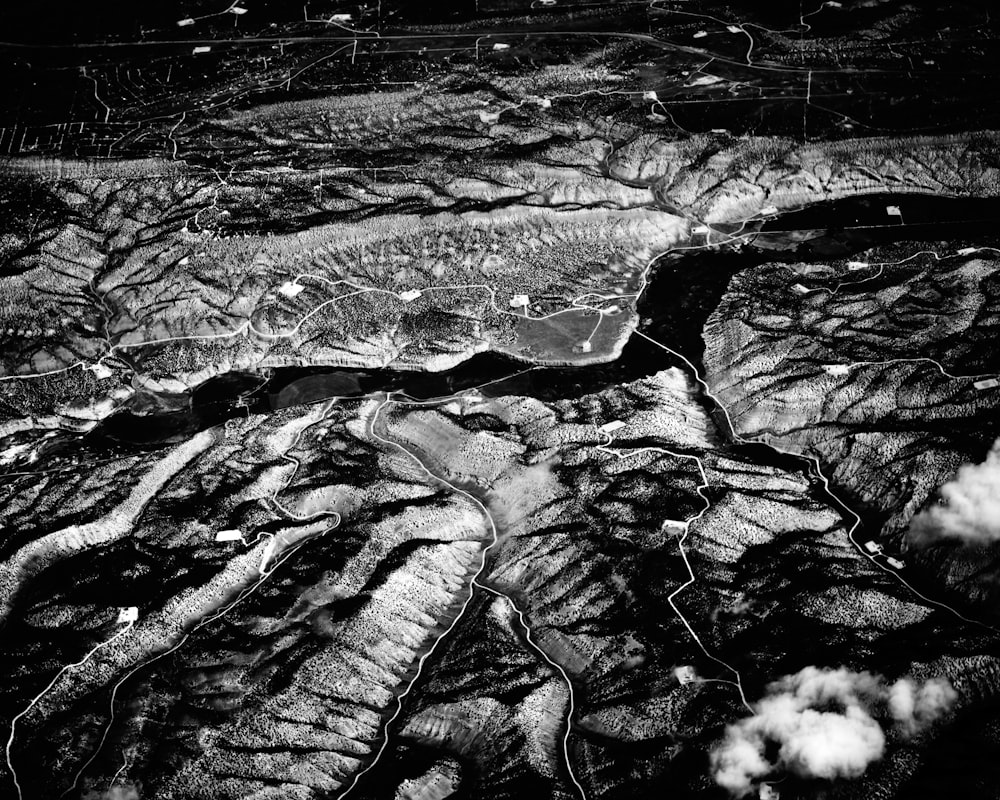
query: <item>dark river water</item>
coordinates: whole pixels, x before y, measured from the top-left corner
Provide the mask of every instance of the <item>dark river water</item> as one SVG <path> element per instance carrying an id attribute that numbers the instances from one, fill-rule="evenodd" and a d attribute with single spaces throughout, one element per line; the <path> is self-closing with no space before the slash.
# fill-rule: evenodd
<path id="1" fill-rule="evenodd" d="M 322 401 L 332 397 L 359 397 L 390 390 L 419 399 L 442 397 L 478 386 L 486 396 L 517 394 L 548 400 L 577 397 L 647 376 L 670 366 L 683 366 L 682 362 L 640 336 L 632 337 L 617 360 L 605 364 L 565 367 L 535 367 L 499 354 L 478 354 L 452 369 L 440 372 L 381 369 L 280 368 L 264 374 L 232 373 L 213 378 L 192 391 L 188 402 L 168 409 L 126 409 L 105 420 L 86 437 L 90 446 L 98 450 L 159 447 L 234 417 Z M 663 256 L 657 263 L 638 306 L 640 331 L 680 352 L 700 367 L 703 327 L 736 272 L 761 263 L 777 261 L 823 262 L 896 241 L 954 241 L 988 243 L 983 237 L 990 228 L 986 223 L 1000 215 L 1000 200 L 969 200 L 903 195 L 879 195 L 819 204 L 786 214 L 764 225 L 755 243 L 736 251 L 731 248 Z M 886 215 L 887 206 L 897 206 L 901 215 Z"/>

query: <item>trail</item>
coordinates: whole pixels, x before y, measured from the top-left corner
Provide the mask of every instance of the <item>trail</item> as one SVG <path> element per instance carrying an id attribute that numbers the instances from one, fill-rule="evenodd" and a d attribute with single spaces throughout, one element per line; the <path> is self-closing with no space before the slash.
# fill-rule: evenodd
<path id="1" fill-rule="evenodd" d="M 107 640 L 99 643 L 86 653 L 81 660 L 63 666 L 42 691 L 33 698 L 26 708 L 14 717 L 11 722 L 9 735 L 5 750 L 6 764 L 12 776 L 19 800 L 23 799 L 22 788 L 12 761 L 12 750 L 15 739 L 17 722 L 29 713 L 64 675 L 71 670 L 84 665 L 100 650 L 109 645 L 132 630 L 135 623 L 130 620 L 124 627 Z"/>
<path id="2" fill-rule="evenodd" d="M 319 303 L 299 319 L 290 329 L 275 333 L 260 330 L 248 319 L 233 330 L 215 334 L 193 335 L 188 334 L 129 343 L 117 343 L 110 346 L 107 352 L 92 364 L 80 360 L 66 367 L 37 373 L 0 376 L 0 382 L 35 379 L 65 373 L 78 368 L 93 370 L 105 359 L 114 356 L 117 352 L 142 347 L 181 342 L 209 342 L 253 334 L 265 340 L 280 340 L 292 337 L 311 319 L 326 308 L 349 298 L 370 294 L 388 295 L 404 303 L 409 303 L 426 293 L 445 291 L 483 291 L 489 294 L 491 307 L 495 313 L 533 321 L 543 321 L 568 313 L 589 311 L 597 315 L 598 325 L 606 310 L 603 306 L 596 304 L 638 297 L 645 285 L 645 274 L 658 256 L 651 259 L 641 274 L 642 287 L 636 293 L 622 294 L 588 292 L 570 300 L 567 307 L 545 314 L 530 316 L 526 305 L 521 313 L 500 306 L 496 300 L 498 289 L 488 284 L 466 284 L 429 286 L 420 290 L 406 290 L 400 292 L 362 285 L 348 279 L 331 280 L 311 273 L 299 273 L 287 286 L 302 288 L 300 280 L 311 279 L 334 287 L 347 286 L 354 290 Z M 410 291 L 416 291 L 416 296 L 409 295 Z"/>
<path id="3" fill-rule="evenodd" d="M 464 497 L 477 506 L 485 518 L 490 534 L 490 541 L 480 554 L 480 562 L 468 585 L 467 596 L 458 613 L 447 628 L 438 636 L 419 660 L 413 677 L 396 699 L 396 709 L 383 726 L 382 742 L 373 759 L 364 769 L 356 773 L 348 786 L 338 795 L 337 800 L 344 800 L 357 785 L 361 778 L 378 764 L 389 746 L 392 724 L 403 714 L 403 703 L 421 678 L 426 663 L 440 645 L 456 627 L 469 609 L 477 587 L 505 598 L 517 615 L 526 632 L 529 644 L 553 667 L 559 672 L 567 684 L 569 695 L 565 734 L 563 738 L 563 751 L 567 772 L 582 800 L 587 800 L 585 791 L 575 776 L 569 757 L 568 744 L 572 714 L 576 711 L 573 686 L 565 670 L 545 654 L 531 636 L 531 630 L 523 614 L 510 597 L 491 587 L 484 585 L 480 580 L 488 565 L 489 552 L 498 544 L 498 530 L 493 517 L 484 503 L 473 495 L 434 473 L 416 454 L 400 444 L 379 434 L 377 430 L 378 417 L 389 404 L 397 401 L 392 400 L 393 392 L 388 392 L 385 399 L 376 409 L 369 424 L 369 434 L 377 441 L 400 452 L 416 464 L 429 479 L 445 486 L 451 491 Z M 439 404 L 439 400 L 406 403 L 414 405 Z"/>
<path id="4" fill-rule="evenodd" d="M 273 545 L 276 540 L 273 534 L 263 533 L 251 542 L 247 542 L 241 535 L 240 540 L 245 545 L 254 546 L 265 536 L 271 536 L 271 541 L 265 550 L 259 567 L 257 579 L 238 593 L 232 601 L 204 617 L 182 635 L 173 646 L 139 663 L 127 671 L 113 686 L 109 702 L 109 717 L 97 746 L 77 771 L 71 784 L 59 797 L 64 798 L 75 790 L 86 771 L 102 752 L 117 717 L 116 701 L 119 689 L 133 676 L 150 665 L 177 651 L 200 629 L 226 615 L 245 599 L 255 593 L 274 573 L 281 566 L 294 556 L 296 552 L 315 538 L 315 536 L 298 541 L 274 557 Z M 319 516 L 330 515 L 334 517 L 331 526 L 319 535 L 323 535 L 340 526 L 342 518 L 338 511 L 326 510 L 302 518 L 284 507 L 277 496 L 290 485 L 295 475 L 294 471 L 286 482 L 273 493 L 269 499 L 273 507 L 283 515 L 297 521 L 307 521 Z M 327 402 L 318 419 L 298 432 L 288 449 L 293 449 L 298 443 L 305 430 L 325 420 L 337 399 L 333 398 Z M 296 464 L 296 473 L 299 466 L 298 460 L 283 454 L 282 458 Z"/>
<path id="5" fill-rule="evenodd" d="M 637 329 L 636 334 L 680 360 L 686 365 L 701 388 L 703 393 L 721 412 L 725 419 L 727 428 L 726 435 L 739 444 L 761 445 L 778 454 L 789 456 L 806 463 L 821 483 L 825 494 L 832 500 L 833 504 L 853 520 L 848 531 L 848 538 L 858 551 L 882 571 L 892 575 L 913 594 L 927 604 L 947 611 L 964 622 L 983 627 L 999 633 L 1000 629 L 983 622 L 967 617 L 951 606 L 943 602 L 931 599 L 916 589 L 898 572 L 883 565 L 877 561 L 876 557 L 868 553 L 856 539 L 855 534 L 862 522 L 861 517 L 842 501 L 832 489 L 828 478 L 823 472 L 818 458 L 802 454 L 773 445 L 769 441 L 743 437 L 736 433 L 729 410 L 712 391 L 696 366 L 683 355 Z"/>
<path id="6" fill-rule="evenodd" d="M 702 678 L 701 682 L 719 682 L 737 687 L 742 703 L 752 716 L 755 712 L 744 692 L 741 676 L 738 670 L 730 664 L 714 655 L 706 648 L 701 639 L 677 605 L 675 601 L 678 596 L 698 580 L 691 565 L 684 545 L 690 533 L 691 525 L 702 519 L 711 507 L 711 501 L 704 492 L 709 488 L 709 483 L 702 459 L 692 454 L 686 454 L 659 447 L 646 447 L 621 450 L 610 446 L 613 440 L 606 434 L 608 441 L 595 449 L 620 459 L 634 456 L 644 452 L 655 452 L 678 458 L 692 460 L 696 463 L 701 480 L 696 490 L 705 505 L 698 514 L 683 521 L 683 531 L 678 540 L 678 547 L 689 576 L 688 580 L 668 595 L 667 601 L 692 638 L 707 658 L 727 669 L 735 677 L 735 681 L 720 681 Z"/>
<path id="7" fill-rule="evenodd" d="M 574 691 L 572 682 L 566 670 L 549 656 L 533 637 L 533 631 L 524 613 L 510 596 L 493 587 L 477 582 L 476 586 L 491 594 L 504 600 L 516 615 L 525 633 L 526 641 L 544 661 L 559 673 L 568 688 L 568 704 L 565 722 L 565 728 L 562 740 L 562 749 L 566 767 L 570 777 L 581 797 L 586 800 L 585 791 L 573 773 L 569 752 L 569 740 L 571 732 L 571 724 L 576 708 Z"/>

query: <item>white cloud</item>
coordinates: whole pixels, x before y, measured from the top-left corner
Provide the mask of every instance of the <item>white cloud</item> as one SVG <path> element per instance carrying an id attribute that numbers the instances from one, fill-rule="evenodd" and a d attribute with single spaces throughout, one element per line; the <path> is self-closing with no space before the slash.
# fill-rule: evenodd
<path id="1" fill-rule="evenodd" d="M 833 780 L 839 778 L 856 778 L 863 774 L 870 763 L 881 758 L 885 744 L 884 734 L 876 721 L 859 707 L 850 707 L 842 714 L 807 709 L 798 713 L 792 724 L 778 733 L 782 742 L 778 757 L 788 770 L 798 775 Z"/>
<path id="2" fill-rule="evenodd" d="M 907 538 L 916 545 L 940 539 L 955 539 L 972 544 L 985 544 L 1000 541 L 1000 450 L 996 443 L 983 463 L 962 465 L 952 480 L 942 486 L 939 493 L 945 504 L 935 504 L 915 515 L 910 524 Z"/>
<path id="3" fill-rule="evenodd" d="M 920 732 L 950 709 L 958 695 L 946 680 L 936 678 L 920 685 L 906 677 L 889 686 L 881 677 L 868 672 L 808 667 L 769 685 L 767 695 L 756 704 L 756 713 L 728 727 L 724 738 L 712 754 L 712 767 L 716 782 L 736 797 L 748 795 L 759 780 L 788 773 L 805 778 L 833 780 L 860 777 L 871 764 L 882 758 L 887 740 L 880 718 L 892 724 L 901 735 L 910 736 Z"/>
<path id="4" fill-rule="evenodd" d="M 899 727 L 908 734 L 913 735 L 951 709 L 957 697 L 957 691 L 944 679 L 932 679 L 920 686 L 907 679 L 901 679 L 890 687 L 888 699 L 888 709 Z"/>
<path id="5" fill-rule="evenodd" d="M 764 757 L 758 744 L 742 736 L 732 736 L 727 731 L 727 739 L 724 745 L 713 754 L 712 762 L 716 782 L 736 796 L 740 796 L 748 792 L 753 778 L 767 775 L 773 767 Z"/>

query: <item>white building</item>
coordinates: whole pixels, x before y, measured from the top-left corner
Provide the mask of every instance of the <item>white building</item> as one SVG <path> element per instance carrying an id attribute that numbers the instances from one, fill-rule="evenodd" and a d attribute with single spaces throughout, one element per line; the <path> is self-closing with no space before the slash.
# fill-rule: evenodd
<path id="1" fill-rule="evenodd" d="M 302 285 L 292 281 L 287 281 L 278 290 L 280 294 L 290 298 L 294 298 L 303 291 L 305 287 Z"/>

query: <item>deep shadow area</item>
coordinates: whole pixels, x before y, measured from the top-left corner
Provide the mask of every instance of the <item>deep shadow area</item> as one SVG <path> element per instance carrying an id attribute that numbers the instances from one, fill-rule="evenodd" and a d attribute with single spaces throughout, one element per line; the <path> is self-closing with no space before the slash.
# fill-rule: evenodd
<path id="1" fill-rule="evenodd" d="M 915 194 L 872 194 L 819 203 L 785 214 L 764 224 L 752 245 L 757 249 L 780 250 L 789 249 L 804 260 L 846 256 L 867 248 L 896 241 L 977 240 L 992 233 L 995 220 L 1000 218 L 1000 198 L 965 198 Z"/>
<path id="2" fill-rule="evenodd" d="M 959 714 L 945 732 L 935 738 L 935 746 L 927 750 L 923 767 L 903 786 L 898 796 L 902 800 L 921 800 L 925 798 L 952 797 L 968 800 L 995 800 L 1000 782 L 1000 700 L 993 698 Z"/>

